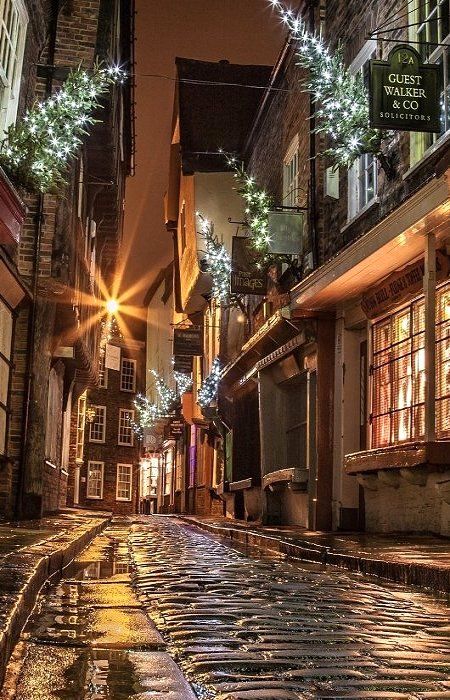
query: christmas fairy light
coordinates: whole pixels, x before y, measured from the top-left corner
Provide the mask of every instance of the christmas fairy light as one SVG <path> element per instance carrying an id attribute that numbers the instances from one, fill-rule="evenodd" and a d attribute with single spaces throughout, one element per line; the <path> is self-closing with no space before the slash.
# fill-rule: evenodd
<path id="1" fill-rule="evenodd" d="M 200 224 L 200 234 L 205 241 L 204 262 L 205 271 L 211 275 L 213 283 L 212 295 L 220 305 L 229 302 L 230 294 L 230 279 L 232 267 L 231 257 L 225 247 L 218 239 L 214 232 L 213 224 L 200 213 L 197 211 L 197 218 Z"/>
<path id="2" fill-rule="evenodd" d="M 317 127 L 316 131 L 325 133 L 330 139 L 331 145 L 325 152 L 333 165 L 348 168 L 361 154 L 370 153 L 379 159 L 382 165 L 386 168 L 386 158 L 381 149 L 383 140 L 391 137 L 390 133 L 370 127 L 369 120 L 368 96 L 362 73 L 351 74 L 345 64 L 342 47 L 338 47 L 335 53 L 331 53 L 321 37 L 308 31 L 304 22 L 278 0 L 271 0 L 271 4 L 276 10 L 298 44 L 298 65 L 309 70 L 309 74 L 303 85 L 312 95 L 318 106 L 316 110 Z"/>
<path id="3" fill-rule="evenodd" d="M 217 398 L 218 389 L 220 380 L 221 366 L 220 360 L 217 356 L 213 361 L 211 369 L 211 372 L 203 381 L 198 392 L 198 403 L 201 408 L 204 409 L 210 406 Z"/>
<path id="4" fill-rule="evenodd" d="M 193 382 L 192 378 L 190 375 L 180 372 L 174 371 L 173 374 L 177 387 L 178 394 L 181 395 L 188 392 L 192 388 Z"/>
<path id="5" fill-rule="evenodd" d="M 100 106 L 99 98 L 107 92 L 112 84 L 124 81 L 124 72 L 117 66 L 105 67 L 97 64 L 92 71 L 87 71 L 80 68 L 72 70 L 60 90 L 42 102 L 37 102 L 29 109 L 24 118 L 9 128 L 5 139 L 0 146 L 0 165 L 14 182 L 28 191 L 37 192 L 56 192 L 65 184 L 68 165 L 81 145 L 89 125 L 94 123 L 93 113 Z"/>

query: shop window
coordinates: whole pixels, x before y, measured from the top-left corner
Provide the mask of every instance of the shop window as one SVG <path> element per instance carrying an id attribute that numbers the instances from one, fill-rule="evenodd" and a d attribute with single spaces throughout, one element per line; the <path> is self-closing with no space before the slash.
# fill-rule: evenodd
<path id="1" fill-rule="evenodd" d="M 410 39 L 421 55 L 422 59 L 441 66 L 442 88 L 440 101 L 441 105 L 441 128 L 439 134 L 427 133 L 411 133 L 410 148 L 410 155 L 411 165 L 417 163 L 426 153 L 450 128 L 450 51 L 449 14 L 450 0 L 413 0 L 410 12 Z"/>
<path id="2" fill-rule="evenodd" d="M 108 369 L 105 365 L 106 356 L 106 352 L 104 351 L 100 353 L 99 362 L 99 388 L 107 388 L 108 384 Z"/>
<path id="3" fill-rule="evenodd" d="M 104 462 L 95 461 L 88 461 L 87 486 L 87 498 L 94 499 L 103 499 Z"/>
<path id="4" fill-rule="evenodd" d="M 173 462 L 173 451 L 170 447 L 164 454 L 164 495 L 170 496 L 172 488 Z"/>
<path id="5" fill-rule="evenodd" d="M 135 391 L 136 375 L 136 360 L 126 358 L 122 358 L 121 364 L 120 387 L 121 391 L 133 392 Z"/>
<path id="6" fill-rule="evenodd" d="M 116 498 L 117 501 L 131 501 L 132 495 L 132 464 L 117 464 Z"/>
<path id="7" fill-rule="evenodd" d="M 285 155 L 283 163 L 283 204 L 286 206 L 297 206 L 299 202 L 299 184 L 300 166 L 299 143 L 298 133 L 292 141 Z"/>
<path id="8" fill-rule="evenodd" d="M 133 437 L 132 422 L 134 419 L 134 411 L 127 409 L 119 409 L 119 419 L 118 442 L 119 445 L 128 446 L 133 446 Z"/>
<path id="9" fill-rule="evenodd" d="M 372 448 L 405 442 L 423 439 L 425 432 L 425 333 L 424 300 L 421 298 L 401 310 L 374 324 L 372 331 L 372 407 L 371 418 Z M 438 438 L 448 437 L 450 433 L 450 285 L 446 284 L 437 291 L 436 304 L 436 433 Z"/>
<path id="10" fill-rule="evenodd" d="M 367 206 L 375 199 L 377 192 L 377 164 L 376 160 L 372 154 L 362 154 L 350 168 L 348 174 L 348 218 L 351 219 Z M 376 41 L 370 40 L 364 46 L 354 60 L 349 69 L 352 75 L 361 74 L 367 89 L 369 80 L 369 61 L 376 57 Z"/>
<path id="11" fill-rule="evenodd" d="M 4 302 L 0 298 L 0 455 L 6 454 L 6 438 L 8 407 L 8 392 L 10 379 L 11 363 L 11 349 L 13 326 L 13 318 L 11 312 Z"/>
<path id="12" fill-rule="evenodd" d="M 10 125 L 14 123 L 17 113 L 25 40 L 28 18 L 23 0 L 3 0 L 0 4 L 0 108 L 0 131 L 3 135 Z"/>
<path id="13" fill-rule="evenodd" d="M 85 391 L 78 399 L 77 422 L 76 445 L 76 462 L 83 462 L 84 448 L 84 436 L 85 432 L 86 410 L 87 396 Z"/>
<path id="14" fill-rule="evenodd" d="M 95 410 L 95 415 L 94 420 L 90 423 L 89 440 L 91 442 L 105 443 L 106 421 L 106 406 L 92 406 Z"/>

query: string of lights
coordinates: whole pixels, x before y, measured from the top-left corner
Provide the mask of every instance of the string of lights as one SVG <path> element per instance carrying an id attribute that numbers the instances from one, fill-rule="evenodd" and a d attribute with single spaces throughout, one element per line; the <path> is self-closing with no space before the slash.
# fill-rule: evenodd
<path id="1" fill-rule="evenodd" d="M 384 166 L 385 157 L 381 149 L 383 140 L 390 137 L 389 133 L 370 127 L 369 120 L 368 95 L 361 73 L 353 75 L 344 63 L 342 46 L 332 55 L 320 36 L 309 32 L 303 20 L 292 11 L 285 8 L 281 0 L 269 0 L 277 11 L 298 45 L 298 65 L 308 69 L 309 75 L 303 86 L 312 94 L 315 101 L 320 105 L 316 111 L 317 131 L 323 132 L 330 137 L 331 145 L 325 152 L 334 166 L 350 167 L 359 156 L 365 153 L 371 153 L 380 159 Z"/>
<path id="2" fill-rule="evenodd" d="M 0 165 L 15 183 L 31 192 L 57 192 L 65 184 L 68 163 L 75 155 L 81 144 L 88 125 L 94 123 L 93 112 L 99 105 L 99 97 L 108 91 L 113 82 L 124 83 L 125 73 L 117 66 L 104 67 L 97 64 L 91 72 L 80 68 L 72 70 L 61 89 L 44 101 L 35 103 L 28 111 L 22 119 L 8 129 L 7 135 L 0 148 Z"/>
<path id="3" fill-rule="evenodd" d="M 221 369 L 221 364 L 219 358 L 215 357 L 212 364 L 211 372 L 203 381 L 198 392 L 198 403 L 201 408 L 204 409 L 210 406 L 217 398 Z"/>

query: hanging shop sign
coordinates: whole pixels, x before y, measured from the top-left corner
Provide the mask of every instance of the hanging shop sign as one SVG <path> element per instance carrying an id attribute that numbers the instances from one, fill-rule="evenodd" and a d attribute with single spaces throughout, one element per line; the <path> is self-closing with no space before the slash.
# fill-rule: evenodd
<path id="1" fill-rule="evenodd" d="M 418 294 L 423 288 L 424 260 L 422 259 L 387 277 L 378 285 L 367 292 L 362 298 L 361 306 L 363 311 L 370 320 L 379 316 Z M 441 282 L 449 276 L 449 259 L 442 251 L 437 251 L 436 258 L 436 281 Z"/>
<path id="2" fill-rule="evenodd" d="M 418 52 L 409 45 L 397 45 L 390 51 L 387 61 L 370 60 L 370 78 L 369 97 L 370 125 L 375 128 L 425 132 L 439 132 L 441 127 L 440 122 L 440 95 L 441 73 L 440 66 L 433 64 L 424 64 Z"/>
<path id="3" fill-rule="evenodd" d="M 105 350 L 105 368 L 106 368 L 118 371 L 120 370 L 121 348 L 107 343 Z"/>
<path id="4" fill-rule="evenodd" d="M 175 419 L 170 422 L 169 429 L 169 435 L 171 439 L 175 439 L 183 435 L 184 427 L 184 422 L 181 420 Z"/>
<path id="5" fill-rule="evenodd" d="M 200 326 L 191 326 L 183 328 L 174 328 L 173 351 L 173 356 L 188 356 L 190 357 L 203 355 L 203 328 Z"/>
<path id="6" fill-rule="evenodd" d="M 179 372 L 185 374 L 191 374 L 193 370 L 193 356 L 186 356 L 178 355 L 173 358 L 174 359 L 173 368 L 174 372 Z"/>
<path id="7" fill-rule="evenodd" d="M 274 254 L 301 255 L 303 251 L 304 223 L 304 212 L 290 211 L 271 211 L 268 215 L 268 224 L 270 237 L 270 241 L 268 245 L 270 252 Z"/>
<path id="8" fill-rule="evenodd" d="M 249 238 L 234 236 L 232 240 L 232 254 L 231 293 L 236 294 L 240 294 L 267 295 L 267 270 L 257 268 L 258 256 Z"/>

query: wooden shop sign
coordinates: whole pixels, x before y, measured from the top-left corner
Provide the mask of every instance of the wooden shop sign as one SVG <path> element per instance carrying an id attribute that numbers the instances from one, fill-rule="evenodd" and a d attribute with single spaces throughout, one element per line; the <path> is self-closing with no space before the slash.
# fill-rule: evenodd
<path id="1" fill-rule="evenodd" d="M 389 54 L 388 61 L 370 60 L 369 110 L 371 127 L 405 131 L 434 132 L 439 133 L 441 128 L 440 118 L 441 114 L 440 100 L 441 70 L 439 65 L 423 63 L 418 52 L 410 46 L 401 44 L 394 47 Z"/>
<path id="2" fill-rule="evenodd" d="M 193 356 L 186 356 L 178 355 L 174 357 L 173 371 L 185 374 L 191 374 L 193 370 Z"/>
<path id="3" fill-rule="evenodd" d="M 305 216 L 303 211 L 299 212 L 295 211 L 276 211 L 269 212 L 268 217 L 268 223 L 270 235 L 270 240 L 268 244 L 269 251 L 274 254 L 299 255 L 303 253 L 304 226 Z"/>
<path id="4" fill-rule="evenodd" d="M 424 260 L 422 259 L 399 271 L 395 272 L 390 275 L 380 284 L 363 295 L 361 305 L 363 311 L 369 319 L 373 319 L 388 311 L 406 300 L 415 296 L 423 290 Z M 436 281 L 440 282 L 447 278 L 449 273 L 449 258 L 441 252 L 437 250 L 436 259 Z"/>
<path id="5" fill-rule="evenodd" d="M 182 436 L 184 429 L 184 422 L 181 420 L 175 419 L 170 422 L 169 430 L 170 438 L 175 439 L 181 436 Z"/>
<path id="6" fill-rule="evenodd" d="M 234 236 L 232 240 L 232 261 L 231 284 L 231 293 L 236 294 L 250 294 L 263 296 L 267 294 L 267 270 L 257 268 L 258 256 L 249 238 Z"/>
<path id="7" fill-rule="evenodd" d="M 173 350 L 173 356 L 188 356 L 190 357 L 203 355 L 203 328 L 200 326 L 191 326 L 187 327 L 174 329 Z"/>

